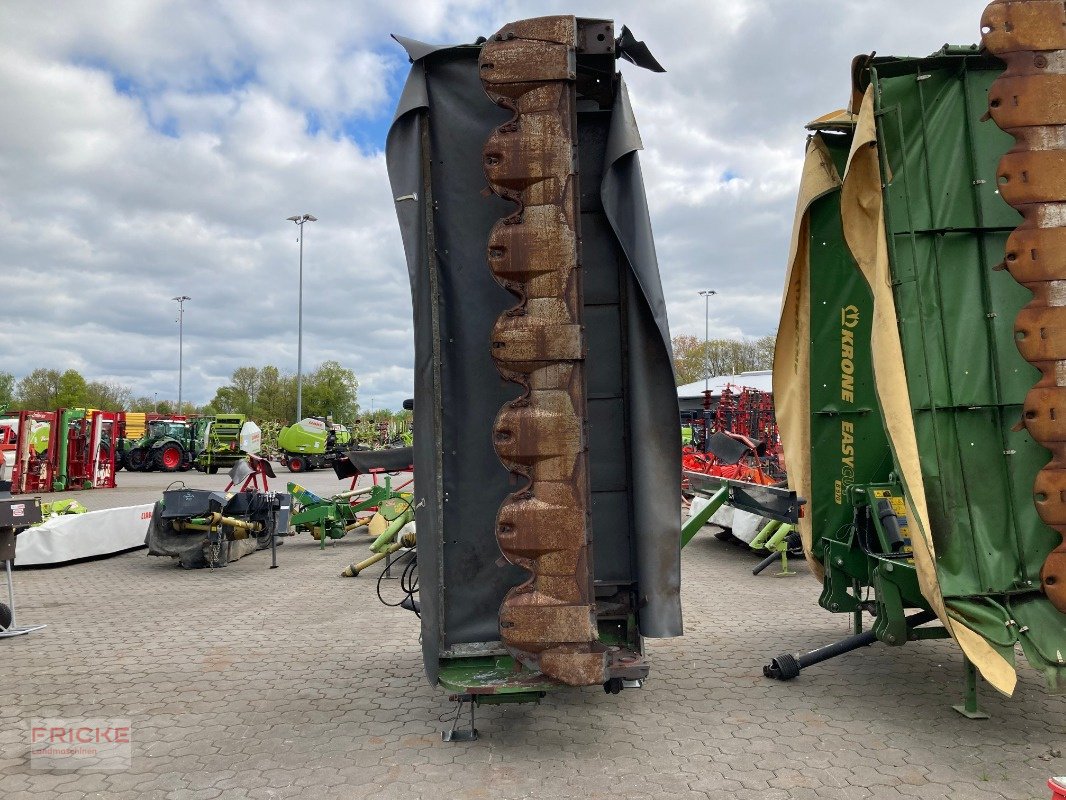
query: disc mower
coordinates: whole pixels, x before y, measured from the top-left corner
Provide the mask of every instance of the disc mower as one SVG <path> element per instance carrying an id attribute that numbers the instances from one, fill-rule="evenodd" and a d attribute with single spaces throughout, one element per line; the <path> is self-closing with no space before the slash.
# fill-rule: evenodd
<path id="1" fill-rule="evenodd" d="M 1066 496 L 1060 448 L 1066 438 L 1056 379 L 1066 361 L 1065 308 L 1053 298 L 1065 275 L 1055 249 L 1063 241 L 1060 217 L 1049 212 L 1065 200 L 1061 109 L 1044 99 L 1064 89 L 1063 76 L 1044 70 L 1066 51 L 1066 12 L 1061 2 L 1032 1 L 989 4 L 982 21 L 983 46 L 947 46 L 926 58 L 856 57 L 849 106 L 811 122 L 775 361 L 774 392 L 792 489 L 810 501 L 798 525 L 811 569 L 824 585 L 818 602 L 830 612 L 853 615 L 854 636 L 810 653 L 783 653 L 764 667 L 767 676 L 789 680 L 811 665 L 878 641 L 891 647 L 926 638 L 953 638 L 965 655 L 966 699 L 957 710 L 977 717 L 976 672 L 1006 695 L 1015 687 L 1015 647 L 1044 675 L 1051 691 L 1066 691 L 1066 545 Z M 872 616 L 872 629 L 863 633 L 864 614 Z"/>

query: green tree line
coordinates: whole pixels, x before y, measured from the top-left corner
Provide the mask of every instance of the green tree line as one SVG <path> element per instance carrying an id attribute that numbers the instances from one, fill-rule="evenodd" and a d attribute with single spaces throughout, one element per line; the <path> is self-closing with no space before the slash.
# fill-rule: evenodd
<path id="1" fill-rule="evenodd" d="M 10 410 L 53 410 L 57 408 L 83 407 L 88 408 L 137 410 L 132 408 L 133 394 L 129 387 L 110 381 L 88 381 L 77 370 L 69 369 L 63 372 L 54 369 L 38 368 L 17 382 L 11 373 L 0 372 L 0 408 L 6 407 Z"/>
<path id="2" fill-rule="evenodd" d="M 771 334 L 754 340 L 714 339 L 707 341 L 691 335 L 679 335 L 672 338 L 673 354 L 676 382 L 679 386 L 720 375 L 727 375 L 756 370 L 772 369 L 776 334 Z"/>
<path id="3" fill-rule="evenodd" d="M 11 373 L 0 372 L 0 410 L 53 410 L 57 408 L 92 408 L 173 414 L 178 412 L 174 400 L 135 395 L 131 387 L 112 381 L 88 381 L 79 371 L 38 368 L 18 381 Z M 212 400 L 203 406 L 185 402 L 181 410 L 183 414 L 241 413 L 257 420 L 294 421 L 296 412 L 296 378 L 294 374 L 281 372 L 277 367 L 270 365 L 263 367 L 243 366 L 234 370 L 228 383 L 218 387 Z M 335 361 L 326 361 L 303 377 L 302 410 L 304 416 L 331 416 L 339 422 L 352 422 L 360 416 L 357 399 L 358 383 L 354 372 Z"/>
<path id="4" fill-rule="evenodd" d="M 234 370 L 229 383 L 218 388 L 209 406 L 216 412 L 239 413 L 255 419 L 294 420 L 296 412 L 297 383 L 295 374 L 283 373 L 275 366 L 269 365 L 264 367 L 245 366 Z M 352 422 L 359 413 L 357 401 L 358 382 L 353 371 L 334 361 L 327 361 L 303 377 L 302 398 L 302 416 L 332 416 L 337 422 Z"/>

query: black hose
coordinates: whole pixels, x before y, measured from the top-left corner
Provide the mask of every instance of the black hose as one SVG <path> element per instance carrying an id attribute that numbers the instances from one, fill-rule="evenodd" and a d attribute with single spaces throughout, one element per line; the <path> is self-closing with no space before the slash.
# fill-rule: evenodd
<path id="1" fill-rule="evenodd" d="M 377 580 L 376 590 L 379 601 L 385 606 L 410 608 L 420 618 L 420 605 L 415 598 L 418 591 L 417 550 L 413 548 L 399 555 L 393 564 L 397 564 L 404 558 L 408 559 L 400 576 L 400 587 L 403 597 L 399 602 L 392 603 L 385 600 L 381 592 L 382 584 L 388 568 L 382 571 Z"/>

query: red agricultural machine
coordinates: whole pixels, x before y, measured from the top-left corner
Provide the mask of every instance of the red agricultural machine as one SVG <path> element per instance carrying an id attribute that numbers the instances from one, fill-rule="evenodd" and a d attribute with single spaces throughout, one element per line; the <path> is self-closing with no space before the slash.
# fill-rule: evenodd
<path id="1" fill-rule="evenodd" d="M 684 471 L 699 472 L 717 477 L 767 485 L 780 481 L 785 475 L 779 435 L 771 393 L 751 388 L 726 385 L 715 403 L 709 392 L 704 402 L 704 410 L 691 420 L 692 442 L 683 448 L 682 462 Z"/>
<path id="2" fill-rule="evenodd" d="M 22 411 L 18 415 L 17 441 L 12 468 L 12 494 L 19 494 L 97 488 L 113 488 L 115 484 L 115 440 L 117 432 L 117 413 L 78 409 L 60 409 L 54 412 Z"/>

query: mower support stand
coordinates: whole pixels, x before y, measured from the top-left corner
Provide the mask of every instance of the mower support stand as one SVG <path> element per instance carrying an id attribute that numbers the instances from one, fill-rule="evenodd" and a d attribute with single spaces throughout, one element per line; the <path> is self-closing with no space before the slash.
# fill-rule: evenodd
<path id="1" fill-rule="evenodd" d="M 11 616 L 11 625 L 6 628 L 0 627 L 0 638 L 8 638 L 27 634 L 45 628 L 45 624 L 21 627 L 18 627 L 13 586 L 13 579 L 10 559 L 4 562 L 6 575 L 8 592 L 8 598 Z"/>
<path id="2" fill-rule="evenodd" d="M 457 700 L 457 709 L 449 730 L 442 731 L 441 735 L 444 742 L 466 742 L 479 740 L 478 730 L 474 727 L 475 701 L 473 695 L 465 694 L 463 695 L 453 695 L 452 699 Z M 464 703 L 469 703 L 470 711 L 470 722 L 468 730 L 456 729 L 462 712 Z"/>
<path id="3" fill-rule="evenodd" d="M 978 674 L 975 666 L 968 658 L 964 658 L 965 670 L 965 698 L 963 704 L 953 705 L 953 709 L 967 718 L 976 720 L 989 719 L 990 714 L 980 709 L 978 698 Z"/>

